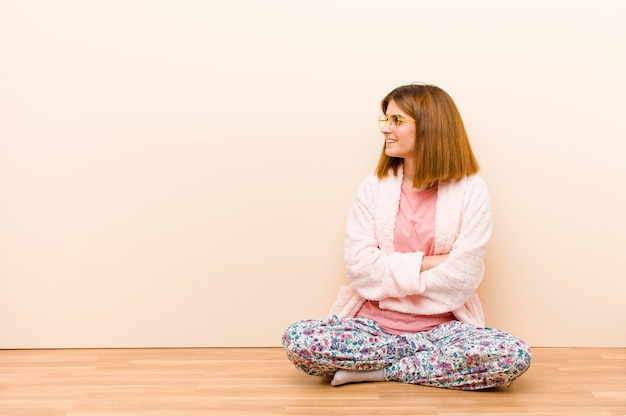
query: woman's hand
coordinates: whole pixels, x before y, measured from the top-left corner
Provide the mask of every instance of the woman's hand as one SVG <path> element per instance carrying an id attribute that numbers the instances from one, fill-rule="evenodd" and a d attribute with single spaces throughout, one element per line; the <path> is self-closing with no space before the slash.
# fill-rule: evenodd
<path id="1" fill-rule="evenodd" d="M 420 272 L 424 271 L 429 270 L 439 265 L 445 261 L 448 257 L 448 254 L 444 254 L 442 255 L 424 256 L 422 260 L 420 271 Z"/>

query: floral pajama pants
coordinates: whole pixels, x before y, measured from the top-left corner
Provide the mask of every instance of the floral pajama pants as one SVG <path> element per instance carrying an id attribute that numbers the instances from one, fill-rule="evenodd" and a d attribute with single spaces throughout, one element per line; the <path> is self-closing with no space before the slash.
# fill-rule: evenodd
<path id="1" fill-rule="evenodd" d="M 529 347 L 521 340 L 512 335 L 496 329 L 478 327 L 458 321 L 446 322 L 427 331 L 397 335 L 388 334 L 381 330 L 374 320 L 363 318 L 352 318 L 342 319 L 332 316 L 326 319 L 301 321 L 291 325 L 283 335 L 283 343 L 289 360 L 298 368 L 311 375 L 322 376 L 331 376 L 340 369 L 355 370 L 374 370 L 383 369 L 383 380 L 465 390 L 474 390 L 507 385 L 526 371 L 530 365 L 531 355 Z"/>

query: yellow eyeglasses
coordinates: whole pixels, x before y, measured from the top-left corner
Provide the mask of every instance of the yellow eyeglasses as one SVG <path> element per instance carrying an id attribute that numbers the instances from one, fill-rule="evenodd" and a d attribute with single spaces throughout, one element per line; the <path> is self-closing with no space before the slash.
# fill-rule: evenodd
<path id="1" fill-rule="evenodd" d="M 379 128 L 382 130 L 387 123 L 389 128 L 392 132 L 403 122 L 416 122 L 416 120 L 412 119 L 405 118 L 397 114 L 388 116 L 383 114 L 378 118 Z"/>

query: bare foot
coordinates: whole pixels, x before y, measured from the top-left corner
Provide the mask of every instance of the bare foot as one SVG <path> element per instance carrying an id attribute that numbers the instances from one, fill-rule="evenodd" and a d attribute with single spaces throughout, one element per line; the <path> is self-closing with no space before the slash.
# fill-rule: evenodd
<path id="1" fill-rule="evenodd" d="M 383 370 L 382 369 L 378 370 L 366 371 L 344 370 L 340 370 L 336 372 L 331 382 L 331 386 L 339 386 L 345 384 L 351 383 L 368 382 L 375 382 L 383 380 Z"/>

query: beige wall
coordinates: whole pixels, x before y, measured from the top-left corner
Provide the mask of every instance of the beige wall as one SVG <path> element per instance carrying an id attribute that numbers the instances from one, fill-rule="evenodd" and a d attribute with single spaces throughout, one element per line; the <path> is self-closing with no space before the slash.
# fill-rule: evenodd
<path id="1" fill-rule="evenodd" d="M 625 25 L 625 1 L 291 1 L 90 1 L 4 0 L 0 8 L 0 347 L 277 346 L 283 329 L 297 319 L 325 316 L 344 277 L 341 251 L 345 214 L 360 180 L 373 169 L 381 143 L 375 122 L 380 98 L 394 86 L 415 81 L 433 82 L 452 94 L 463 115 L 493 198 L 495 229 L 488 255 L 488 273 L 480 289 L 489 324 L 518 334 L 534 346 L 626 346 L 626 222 Z"/>

